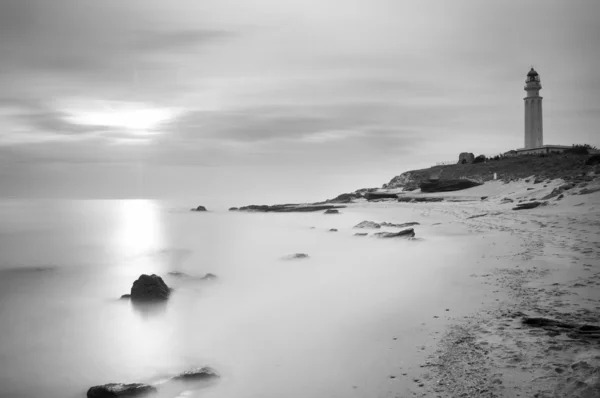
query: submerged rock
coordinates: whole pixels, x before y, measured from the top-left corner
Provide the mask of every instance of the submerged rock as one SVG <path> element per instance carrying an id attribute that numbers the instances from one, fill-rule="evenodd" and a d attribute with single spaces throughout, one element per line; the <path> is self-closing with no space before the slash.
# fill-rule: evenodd
<path id="1" fill-rule="evenodd" d="M 301 253 L 296 253 L 284 257 L 283 259 L 289 260 L 296 259 L 301 259 L 310 257 L 307 255 L 309 254 Z"/>
<path id="2" fill-rule="evenodd" d="M 355 233 L 354 236 L 366 236 L 369 234 L 367 233 Z"/>
<path id="3" fill-rule="evenodd" d="M 236 207 L 233 207 L 229 208 L 229 211 L 236 211 L 240 210 Z"/>
<path id="4" fill-rule="evenodd" d="M 87 398 L 106 398 L 123 397 L 129 398 L 145 396 L 157 392 L 156 388 L 147 384 L 139 383 L 123 384 L 125 383 L 112 383 L 103 385 L 91 387 L 87 392 Z"/>
<path id="5" fill-rule="evenodd" d="M 389 232 L 383 232 L 375 233 L 373 236 L 380 238 L 392 238 L 397 237 L 410 238 L 415 236 L 415 233 L 413 228 L 409 228 L 395 233 Z"/>
<path id="6" fill-rule="evenodd" d="M 171 271 L 167 273 L 169 274 L 168 275 L 175 277 L 182 278 L 189 277 L 189 275 L 185 273 L 177 271 Z"/>
<path id="7" fill-rule="evenodd" d="M 211 273 L 207 273 L 207 274 L 199 279 L 204 280 L 213 280 L 217 279 L 217 276 Z"/>
<path id="8" fill-rule="evenodd" d="M 134 300 L 144 301 L 167 300 L 169 297 L 171 291 L 161 277 L 154 274 L 150 275 L 142 274 L 133 284 L 131 291 L 131 299 Z"/>
<path id="9" fill-rule="evenodd" d="M 218 373 L 213 369 L 209 367 L 201 367 L 186 371 L 172 378 L 175 380 L 206 380 L 218 378 L 220 377 Z"/>
<path id="10" fill-rule="evenodd" d="M 191 209 L 191 211 L 207 211 L 207 209 L 203 206 L 200 205 L 195 208 Z"/>
<path id="11" fill-rule="evenodd" d="M 338 210 L 336 209 L 329 209 L 325 211 L 324 214 L 340 214 Z"/>
<path id="12" fill-rule="evenodd" d="M 370 221 L 364 221 L 354 226 L 353 228 L 374 228 L 376 229 L 381 228 L 381 224 Z"/>

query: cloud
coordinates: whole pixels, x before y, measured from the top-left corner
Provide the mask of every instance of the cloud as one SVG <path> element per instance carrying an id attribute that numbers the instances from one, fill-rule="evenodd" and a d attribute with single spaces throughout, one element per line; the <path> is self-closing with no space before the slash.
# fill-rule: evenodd
<path id="1" fill-rule="evenodd" d="M 206 45 L 226 39 L 234 37 L 235 33 L 231 31 L 206 29 L 197 29 L 193 30 L 185 30 L 160 32 L 154 31 L 136 31 L 132 49 L 138 51 L 159 52 L 188 51 L 202 45 Z"/>

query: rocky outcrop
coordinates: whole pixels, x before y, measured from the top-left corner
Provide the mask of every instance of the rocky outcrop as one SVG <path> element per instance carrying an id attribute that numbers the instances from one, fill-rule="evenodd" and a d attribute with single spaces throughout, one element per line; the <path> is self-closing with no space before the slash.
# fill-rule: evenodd
<path id="1" fill-rule="evenodd" d="M 532 202 L 517 204 L 517 206 L 513 208 L 513 210 L 517 210 L 530 209 L 535 208 L 541 205 L 542 203 L 537 201 L 533 201 L 535 202 Z"/>
<path id="2" fill-rule="evenodd" d="M 364 198 L 363 193 L 356 191 L 357 192 L 349 193 L 345 193 L 341 194 L 334 198 L 326 201 L 328 203 L 350 203 L 354 200 Z"/>
<path id="3" fill-rule="evenodd" d="M 417 222 L 410 222 L 399 224 L 390 223 L 386 222 L 384 222 L 379 225 L 386 227 L 391 227 L 402 228 L 417 225 L 421 225 Z"/>
<path id="4" fill-rule="evenodd" d="M 239 211 L 256 212 L 307 212 L 322 211 L 330 209 L 337 209 L 344 208 L 347 206 L 337 205 L 318 204 L 320 205 L 312 204 L 305 205 L 293 204 L 285 204 L 283 205 L 275 205 L 271 206 L 263 205 L 253 205 L 241 207 L 240 206 Z"/>
<path id="5" fill-rule="evenodd" d="M 421 192 L 427 193 L 442 192 L 456 191 L 471 188 L 477 186 L 482 185 L 482 183 L 466 179 L 457 179 L 455 180 L 433 180 L 425 181 L 420 184 Z"/>
<path id="6" fill-rule="evenodd" d="M 156 388 L 150 385 L 139 383 L 123 384 L 125 383 L 112 383 L 103 385 L 91 387 L 87 392 L 87 398 L 113 398 L 118 397 L 129 398 L 146 396 L 157 392 Z"/>
<path id="7" fill-rule="evenodd" d="M 154 274 L 150 275 L 142 274 L 132 285 L 130 299 L 137 301 L 163 301 L 168 299 L 171 291 L 161 277 Z"/>
<path id="8" fill-rule="evenodd" d="M 364 221 L 354 226 L 353 228 L 371 228 L 376 229 L 381 228 L 381 224 L 370 221 Z"/>
<path id="9" fill-rule="evenodd" d="M 238 208 L 236 207 L 232 207 L 227 210 L 231 211 L 238 211 Z"/>
<path id="10" fill-rule="evenodd" d="M 183 380 L 185 381 L 192 380 L 196 381 L 201 380 L 206 380 L 215 379 L 220 377 L 218 373 L 213 369 L 209 367 L 201 367 L 186 371 L 174 377 L 173 376 L 173 380 Z"/>
<path id="11" fill-rule="evenodd" d="M 340 210 L 334 209 L 329 209 L 325 211 L 324 214 L 340 214 L 339 211 Z"/>
<path id="12" fill-rule="evenodd" d="M 380 199 L 397 199 L 398 195 L 394 193 L 380 192 L 369 192 L 365 194 L 365 198 L 369 201 L 372 201 Z"/>
<path id="13" fill-rule="evenodd" d="M 382 232 L 376 233 L 372 236 L 374 236 L 378 238 L 396 238 L 394 237 L 410 238 L 415 236 L 415 233 L 413 228 L 409 228 L 395 233 L 389 232 Z"/>
<path id="14" fill-rule="evenodd" d="M 392 178 L 389 183 L 385 184 L 387 189 L 401 188 L 405 191 L 410 191 L 414 190 L 418 188 L 420 183 L 423 178 L 422 173 L 418 173 L 417 171 L 410 171 L 402 173 L 401 175 Z M 420 169 L 419 172 L 423 172 Z"/>
<path id="15" fill-rule="evenodd" d="M 460 153 L 459 156 L 458 164 L 466 164 L 473 163 L 475 159 L 475 157 L 473 153 L 469 153 L 465 152 L 464 153 Z"/>
<path id="16" fill-rule="evenodd" d="M 196 211 L 200 212 L 203 211 L 207 211 L 206 207 L 200 205 L 195 208 L 192 208 L 191 211 Z"/>
<path id="17" fill-rule="evenodd" d="M 513 203 L 514 201 L 513 199 L 509 198 L 503 198 L 500 202 L 500 204 Z"/>
<path id="18" fill-rule="evenodd" d="M 408 196 L 401 196 L 398 198 L 398 202 L 411 203 L 415 203 L 434 202 L 439 202 L 444 201 L 444 197 L 428 197 Z"/>

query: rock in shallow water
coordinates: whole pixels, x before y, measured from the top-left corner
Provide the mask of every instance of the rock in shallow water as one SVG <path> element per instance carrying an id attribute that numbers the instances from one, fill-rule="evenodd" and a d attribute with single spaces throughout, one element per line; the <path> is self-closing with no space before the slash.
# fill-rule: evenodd
<path id="1" fill-rule="evenodd" d="M 195 208 L 191 209 L 191 211 L 207 211 L 207 209 L 203 206 L 200 205 Z"/>
<path id="2" fill-rule="evenodd" d="M 142 274 L 133 284 L 131 291 L 131 299 L 141 301 L 159 301 L 168 300 L 170 293 L 170 289 L 166 284 L 161 277 L 154 274 L 150 275 Z"/>
<path id="3" fill-rule="evenodd" d="M 309 254 L 301 253 L 296 253 L 284 257 L 283 259 L 289 260 L 296 259 L 301 259 L 310 257 L 307 255 Z"/>
<path id="4" fill-rule="evenodd" d="M 409 228 L 395 233 L 387 232 L 383 232 L 375 233 L 373 236 L 380 238 L 389 238 L 400 237 L 407 238 L 414 237 L 415 233 L 413 228 Z"/>
<path id="5" fill-rule="evenodd" d="M 91 387 L 87 393 L 87 398 L 105 398 L 122 397 L 126 398 L 141 397 L 154 393 L 157 391 L 155 387 L 141 383 L 133 383 L 129 384 L 119 383 L 111 383 L 103 385 Z"/>
<path id="6" fill-rule="evenodd" d="M 338 210 L 336 209 L 329 209 L 325 211 L 324 214 L 340 214 Z"/>
<path id="7" fill-rule="evenodd" d="M 353 228 L 374 228 L 376 229 L 381 228 L 381 225 L 377 223 L 370 221 L 364 221 L 354 226 Z"/>
<path id="8" fill-rule="evenodd" d="M 213 369 L 209 367 L 201 367 L 186 371 L 177 376 L 172 379 L 177 380 L 205 380 L 212 379 L 220 377 L 217 372 Z"/>

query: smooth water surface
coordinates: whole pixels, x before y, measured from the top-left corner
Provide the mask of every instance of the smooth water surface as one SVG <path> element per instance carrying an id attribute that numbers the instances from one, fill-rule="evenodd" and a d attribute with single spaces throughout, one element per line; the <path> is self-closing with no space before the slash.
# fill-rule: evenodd
<path id="1" fill-rule="evenodd" d="M 426 215 L 405 206 L 394 209 L 346 209 L 339 215 L 296 213 L 272 214 L 217 211 L 203 213 L 191 212 L 184 206 L 143 200 L 111 201 L 0 201 L 0 397 L 83 398 L 89 386 L 111 382 L 153 382 L 195 366 L 210 365 L 224 375 L 219 384 L 183 394 L 207 397 L 318 397 L 373 396 L 387 377 L 389 336 L 382 332 L 393 327 L 400 338 L 394 356 L 407 350 L 427 309 L 441 306 L 454 298 L 434 293 L 443 290 L 452 265 L 458 262 L 465 238 L 436 236 Z M 175 291 L 167 304 L 141 307 L 117 298 L 128 292 L 133 281 L 142 273 L 161 275 Z M 394 222 L 419 221 L 418 235 L 428 231 L 429 238 L 413 240 L 356 237 L 351 227 L 364 219 Z M 193 276 L 216 273 L 218 281 L 188 280 L 167 275 L 169 271 L 181 271 Z M 308 253 L 311 258 L 291 261 L 281 259 L 287 254 Z M 374 377 L 372 369 L 381 367 L 383 374 Z"/>

